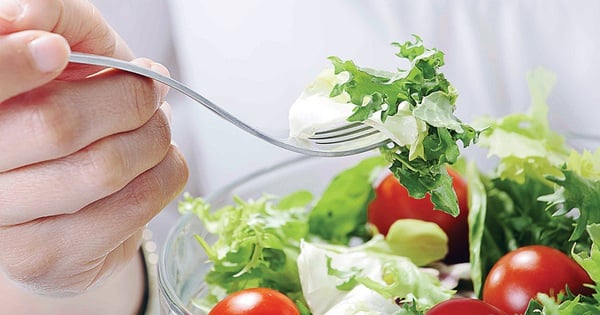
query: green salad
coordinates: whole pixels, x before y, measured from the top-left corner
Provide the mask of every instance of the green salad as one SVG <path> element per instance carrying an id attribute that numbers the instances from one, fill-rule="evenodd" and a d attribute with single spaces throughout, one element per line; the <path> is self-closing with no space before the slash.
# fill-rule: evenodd
<path id="1" fill-rule="evenodd" d="M 236 305 L 230 298 L 254 287 L 281 292 L 291 305 L 285 313 L 281 297 L 263 294 L 269 308 L 278 308 L 281 314 L 428 314 L 469 314 L 484 311 L 488 314 L 600 314 L 600 294 L 596 283 L 600 278 L 600 152 L 580 151 L 570 146 L 565 138 L 549 128 L 546 100 L 557 78 L 542 68 L 528 74 L 532 102 L 529 111 L 500 118 L 483 117 L 468 126 L 453 115 L 458 93 L 438 70 L 444 63 L 441 51 L 425 48 L 420 38 L 394 46 L 399 48 L 398 56 L 410 61 L 411 69 L 391 73 L 360 68 L 352 62 L 331 57 L 335 74 L 346 73 L 345 81 L 334 84 L 330 92 L 332 98 L 344 93 L 355 107 L 349 121 L 363 121 L 375 115 L 382 121 L 398 115 L 409 115 L 418 122 L 418 136 L 411 142 L 387 146 L 337 174 L 319 196 L 302 189 L 283 197 L 266 193 L 248 201 L 235 196 L 230 205 L 214 210 L 204 199 L 186 195 L 179 206 L 182 212 L 195 214 L 217 241 L 210 243 L 197 235 L 199 247 L 206 252 L 211 267 L 205 277 L 208 294 L 194 301 L 197 307 L 215 315 L 222 314 Z M 497 162 L 494 169 L 481 170 L 475 162 L 460 156 L 461 148 L 471 145 L 486 149 Z M 452 245 L 458 241 L 462 242 L 466 254 L 464 259 L 448 259 L 461 247 Z M 267 314 L 258 307 L 243 314 Z M 456 236 L 465 234 L 466 240 Z"/>

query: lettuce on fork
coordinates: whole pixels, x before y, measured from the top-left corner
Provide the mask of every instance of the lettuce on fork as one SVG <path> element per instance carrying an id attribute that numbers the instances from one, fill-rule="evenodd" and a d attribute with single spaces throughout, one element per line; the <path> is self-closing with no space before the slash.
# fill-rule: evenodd
<path id="1" fill-rule="evenodd" d="M 465 147 L 476 142 L 479 132 L 453 115 L 458 92 L 438 69 L 444 65 L 444 54 L 439 50 L 426 48 L 419 37 L 415 36 L 413 41 L 392 44 L 400 49 L 396 55 L 410 63 L 409 69 L 389 72 L 358 67 L 353 61 L 345 61 L 337 57 L 330 57 L 333 67 L 322 72 L 313 83 L 306 88 L 290 109 L 290 136 L 301 139 L 311 137 L 316 130 L 325 127 L 339 126 L 347 122 L 361 122 L 380 131 L 382 139 L 387 138 L 393 140 L 391 145 L 379 149 L 390 165 L 390 169 L 414 198 L 423 198 L 428 192 L 436 208 L 456 216 L 459 212 L 456 196 L 451 185 L 451 179 L 446 170 L 446 165 L 456 163 L 460 153 L 458 141 Z"/>

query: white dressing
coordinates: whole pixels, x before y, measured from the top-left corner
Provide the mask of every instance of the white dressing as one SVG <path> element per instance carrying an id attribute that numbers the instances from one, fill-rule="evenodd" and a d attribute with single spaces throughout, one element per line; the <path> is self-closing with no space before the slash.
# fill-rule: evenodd
<path id="1" fill-rule="evenodd" d="M 312 83 L 308 85 L 291 107 L 289 113 L 290 137 L 301 140 L 305 140 L 314 135 L 316 131 L 331 129 L 348 124 L 347 118 L 351 116 L 355 105 L 350 102 L 350 98 L 345 92 L 335 97 L 329 97 L 330 93 L 336 84 L 344 82 L 348 77 L 342 74 L 336 76 L 332 67 L 322 71 Z M 387 138 L 401 146 L 409 147 L 414 156 L 421 156 L 422 152 L 417 151 L 417 146 L 412 150 L 413 144 L 417 143 L 420 135 L 427 131 L 426 123 L 414 117 L 410 111 L 407 103 L 400 103 L 397 115 L 388 118 L 383 123 L 378 112 L 362 123 L 373 127 L 382 133 L 378 136 L 383 140 Z"/>

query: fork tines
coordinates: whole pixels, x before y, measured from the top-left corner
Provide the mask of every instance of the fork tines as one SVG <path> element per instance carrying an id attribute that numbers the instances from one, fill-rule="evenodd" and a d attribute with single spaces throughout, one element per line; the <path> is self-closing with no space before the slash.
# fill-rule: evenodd
<path id="1" fill-rule="evenodd" d="M 317 144 L 337 144 L 350 141 L 356 140 L 377 134 L 379 131 L 370 126 L 359 123 L 352 123 L 347 125 L 327 130 L 319 131 L 312 136 L 307 139 L 314 141 Z"/>

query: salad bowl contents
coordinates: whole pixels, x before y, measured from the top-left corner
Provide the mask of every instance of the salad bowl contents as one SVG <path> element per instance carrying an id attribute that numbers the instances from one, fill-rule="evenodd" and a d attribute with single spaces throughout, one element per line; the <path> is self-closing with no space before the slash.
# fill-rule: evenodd
<path id="1" fill-rule="evenodd" d="M 298 137 L 310 137 L 313 123 L 334 125 L 348 120 L 369 124 L 394 141 L 393 145 L 382 147 L 378 152 L 343 158 L 303 158 L 257 172 L 204 199 L 187 195 L 179 204 L 184 215 L 170 235 L 158 268 L 164 310 L 176 314 L 266 314 L 265 309 L 280 309 L 287 314 L 317 315 L 388 314 L 600 314 L 600 293 L 596 284 L 600 279 L 600 153 L 572 147 L 563 136 L 549 128 L 546 99 L 556 78 L 544 69 L 531 72 L 528 77 L 532 98 L 531 111 L 500 118 L 481 118 L 470 127 L 452 114 L 457 93 L 438 70 L 443 63 L 442 53 L 425 48 L 418 37 L 400 46 L 399 56 L 410 60 L 411 69 L 393 74 L 361 68 L 333 57 L 334 70 L 320 75 L 291 108 L 291 122 Z M 459 141 L 465 147 L 473 144 L 486 150 L 497 162 L 493 169 L 481 169 L 475 159 L 460 155 Z M 304 107 L 312 106 L 324 98 L 334 108 L 318 119 L 309 119 Z M 340 114 L 335 106 L 343 104 Z"/>

